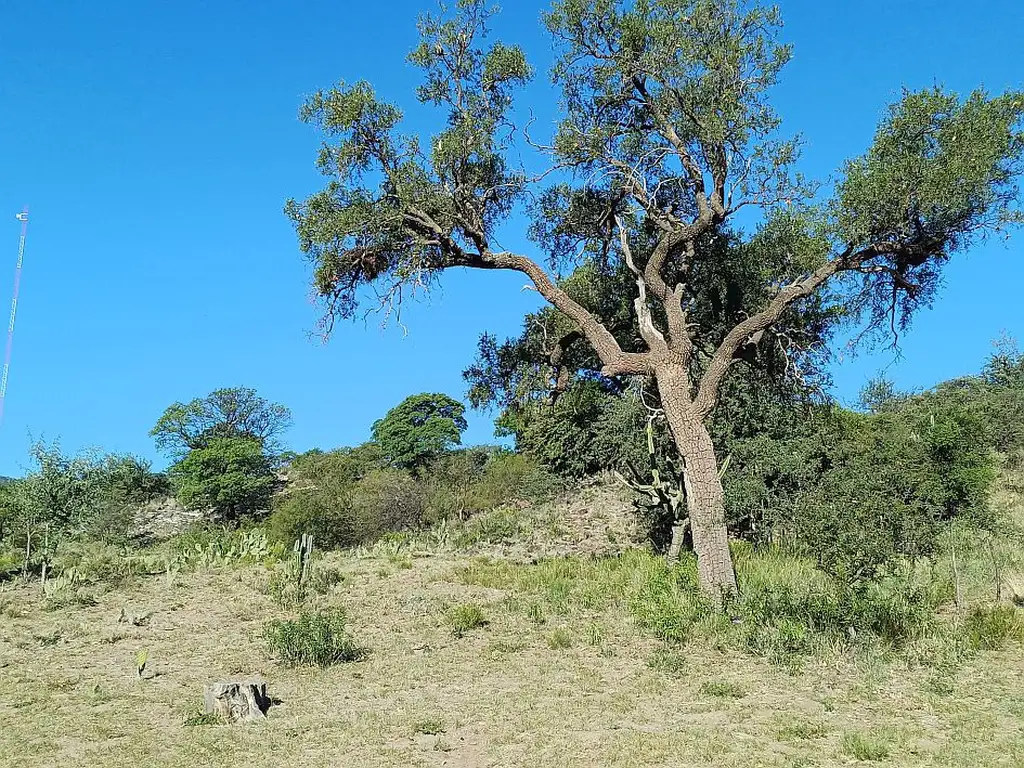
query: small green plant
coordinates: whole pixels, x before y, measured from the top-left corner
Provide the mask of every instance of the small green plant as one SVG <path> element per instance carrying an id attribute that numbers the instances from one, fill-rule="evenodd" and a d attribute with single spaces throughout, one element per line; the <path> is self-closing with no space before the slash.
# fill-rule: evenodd
<path id="1" fill-rule="evenodd" d="M 859 760 L 868 761 L 879 761 L 888 757 L 890 752 L 889 738 L 888 734 L 852 732 L 844 734 L 841 746 L 844 753 Z"/>
<path id="2" fill-rule="evenodd" d="M 345 614 L 336 609 L 317 613 L 303 611 L 296 620 L 271 620 L 264 626 L 264 638 L 271 653 L 285 666 L 307 666 L 324 668 L 336 664 L 364 659 L 368 651 L 354 642 L 347 632 Z"/>
<path id="3" fill-rule="evenodd" d="M 700 685 L 698 690 L 701 694 L 718 698 L 740 699 L 746 696 L 746 691 L 742 686 L 734 682 L 728 681 L 706 681 Z"/>
<path id="4" fill-rule="evenodd" d="M 454 606 L 447 611 L 445 619 L 456 638 L 461 638 L 471 630 L 485 626 L 488 622 L 483 610 L 477 605 L 469 603 Z"/>
<path id="5" fill-rule="evenodd" d="M 684 655 L 676 650 L 662 648 L 656 650 L 652 656 L 648 659 L 647 665 L 652 669 L 663 673 L 673 677 L 682 677 L 686 670 L 686 660 Z"/>
<path id="6" fill-rule="evenodd" d="M 604 641 L 606 634 L 605 628 L 599 623 L 595 621 L 592 621 L 587 624 L 585 632 L 588 643 L 593 646 L 599 646 Z"/>
<path id="7" fill-rule="evenodd" d="M 207 713 L 200 713 L 188 716 L 184 719 L 183 724 L 186 727 L 208 726 L 221 724 L 222 720 L 215 715 Z"/>
<path id="8" fill-rule="evenodd" d="M 446 728 L 442 720 L 433 718 L 420 721 L 414 724 L 413 729 L 414 733 L 426 735 L 440 735 L 446 732 Z"/>
<path id="9" fill-rule="evenodd" d="M 795 722 L 784 725 L 777 732 L 777 739 L 781 741 L 800 741 L 813 739 L 822 737 L 827 734 L 827 728 L 819 722 L 813 721 Z"/>
<path id="10" fill-rule="evenodd" d="M 553 650 L 566 649 L 572 647 L 574 640 L 572 633 L 566 627 L 558 627 L 547 636 L 547 646 Z"/>
<path id="11" fill-rule="evenodd" d="M 546 622 L 546 618 L 542 607 L 538 602 L 533 602 L 526 608 L 526 614 L 528 619 L 535 624 L 540 625 Z"/>
<path id="12" fill-rule="evenodd" d="M 142 649 L 137 652 L 135 661 L 136 663 L 136 672 L 139 679 L 141 679 L 148 663 L 149 655 L 148 649 Z"/>

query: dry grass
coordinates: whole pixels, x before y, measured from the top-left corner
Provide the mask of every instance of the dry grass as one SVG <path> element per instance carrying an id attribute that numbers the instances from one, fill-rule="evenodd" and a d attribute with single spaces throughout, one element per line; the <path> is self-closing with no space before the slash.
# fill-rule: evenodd
<path id="1" fill-rule="evenodd" d="M 97 595 L 95 605 L 45 606 L 37 588 L 0 592 L 0 766 L 15 768 L 74 766 L 174 767 L 271 765 L 285 767 L 472 766 L 608 766 L 979 766 L 1024 766 L 1024 654 L 1018 644 L 979 653 L 957 668 L 912 667 L 868 653 L 855 658 L 821 653 L 796 669 L 783 668 L 705 637 L 675 649 L 651 638 L 621 598 L 638 575 L 615 565 L 595 575 L 594 561 L 581 554 L 555 565 L 518 565 L 448 552 L 390 552 L 384 547 L 330 559 L 344 579 L 309 601 L 311 608 L 343 607 L 353 640 L 371 650 L 366 660 L 321 669 L 285 668 L 268 659 L 262 636 L 264 621 L 295 616 L 295 608 L 271 598 L 267 572 L 257 565 L 143 579 Z M 263 725 L 238 727 L 210 724 L 198 716 L 205 681 L 237 674 L 262 674 L 276 703 Z M 473 622 L 472 631 L 454 632 L 451 618 L 463 606 L 477 607 L 488 623 Z M 965 593 L 992 589 L 985 563 L 965 574 Z M 142 680 L 135 672 L 136 654 L 145 649 L 149 657 Z M 490 554 L 528 562 L 525 553 L 498 551 Z M 610 540 L 604 527 L 591 538 Z M 1021 506 L 1016 492 L 1006 502 Z"/>
<path id="2" fill-rule="evenodd" d="M 34 591 L 9 591 L 0 641 L 0 766 L 247 766 L 258 762 L 278 766 L 579 766 L 750 766 L 846 765 L 868 752 L 881 764 L 905 766 L 1024 765 L 1024 657 L 1019 648 L 982 654 L 954 674 L 897 668 L 868 658 L 848 663 L 813 663 L 791 673 L 739 652 L 694 646 L 671 654 L 635 626 L 626 611 L 597 602 L 558 616 L 558 628 L 530 619 L 529 595 L 461 582 L 465 560 L 449 555 L 415 558 L 411 568 L 386 568 L 387 558 L 337 557 L 346 581 L 320 603 L 344 605 L 354 638 L 373 649 L 367 660 L 322 670 L 285 669 L 268 661 L 260 636 L 264 619 L 290 615 L 257 589 L 265 578 L 258 567 L 181 575 L 174 586 L 157 577 L 100 597 L 97 605 L 45 611 Z M 239 673 L 264 675 L 278 704 L 261 727 L 228 727 L 184 722 L 197 714 L 204 681 Z M 456 638 L 445 618 L 452 605 L 479 604 L 490 623 Z M 146 677 L 138 680 L 133 661 L 141 648 L 149 651 Z M 152 614 L 142 627 L 117 621 L 124 607 L 132 615 Z M 864 747 L 871 734 L 885 734 L 885 750 Z M 550 642 L 555 630 L 578 640 L 569 644 Z M 743 690 L 743 697 L 707 694 L 714 690 Z"/>

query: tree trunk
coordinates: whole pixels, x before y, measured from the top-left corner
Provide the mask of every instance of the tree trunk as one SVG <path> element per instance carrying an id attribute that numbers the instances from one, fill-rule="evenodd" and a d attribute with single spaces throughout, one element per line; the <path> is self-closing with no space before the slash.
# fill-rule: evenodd
<path id="1" fill-rule="evenodd" d="M 656 376 L 662 405 L 675 443 L 685 462 L 688 484 L 687 502 L 693 546 L 697 557 L 699 587 L 716 606 L 721 606 L 724 598 L 736 592 L 736 583 L 725 520 L 724 495 L 713 445 L 709 432 L 699 415 L 694 410 L 690 397 L 688 377 L 680 365 L 658 369 Z"/>

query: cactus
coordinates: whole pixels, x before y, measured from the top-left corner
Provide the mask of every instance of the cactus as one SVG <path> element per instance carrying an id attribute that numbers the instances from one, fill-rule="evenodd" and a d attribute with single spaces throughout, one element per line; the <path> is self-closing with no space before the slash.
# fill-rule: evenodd
<path id="1" fill-rule="evenodd" d="M 659 409 L 649 409 L 646 432 L 647 436 L 648 464 L 646 476 L 630 463 L 625 463 L 629 478 L 616 470 L 615 476 L 639 495 L 634 503 L 654 520 L 664 515 L 671 521 L 671 538 L 665 558 L 671 563 L 678 559 L 686 533 L 690 524 L 687 512 L 688 485 L 685 462 L 682 458 L 666 457 L 670 469 L 668 477 L 664 477 L 658 465 L 653 426 L 654 421 L 663 414 Z M 719 479 L 723 477 L 731 461 L 731 453 L 723 463 L 719 471 Z"/>
<path id="2" fill-rule="evenodd" d="M 293 548 L 295 553 L 296 561 L 296 568 L 297 590 L 300 601 L 304 598 L 305 590 L 305 585 L 313 552 L 313 537 L 307 534 L 303 534 L 296 540 Z"/>

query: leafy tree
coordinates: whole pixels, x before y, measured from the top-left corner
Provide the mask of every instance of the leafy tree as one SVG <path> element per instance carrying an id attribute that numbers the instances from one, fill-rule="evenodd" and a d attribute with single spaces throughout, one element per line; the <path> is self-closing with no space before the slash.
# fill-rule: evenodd
<path id="1" fill-rule="evenodd" d="M 291 425 L 292 417 L 288 407 L 267 401 L 250 388 L 238 387 L 219 389 L 202 398 L 197 398 L 187 403 L 177 402 L 168 407 L 150 432 L 160 449 L 180 457 L 191 450 L 205 447 L 215 438 L 247 438 L 257 441 L 269 454 L 278 449 L 276 440 Z"/>
<path id="2" fill-rule="evenodd" d="M 169 490 L 164 475 L 151 472 L 149 463 L 136 457 L 87 451 L 72 456 L 63 452 L 58 444 L 39 441 L 30 450 L 33 466 L 24 478 L 9 481 L 0 486 L 0 537 L 29 555 L 28 568 L 50 557 L 60 543 L 72 537 L 81 536 L 125 544 L 132 537 L 136 513 L 140 505 Z"/>
<path id="3" fill-rule="evenodd" d="M 423 393 L 409 397 L 372 425 L 373 437 L 388 462 L 394 466 L 407 469 L 419 469 L 444 452 L 461 443 L 461 434 L 468 427 L 464 416 L 465 406 L 447 395 Z"/>
<path id="4" fill-rule="evenodd" d="M 533 74 L 520 47 L 485 41 L 490 13 L 484 0 L 458 0 L 452 17 L 420 21 L 422 41 L 409 58 L 426 73 L 417 99 L 442 109 L 439 130 L 426 145 L 399 130 L 402 114 L 362 82 L 314 94 L 301 113 L 327 135 L 318 163 L 330 180 L 322 191 L 285 209 L 296 225 L 300 246 L 315 264 L 315 288 L 326 304 L 325 324 L 356 315 L 361 298 L 376 294 L 386 310 L 400 307 L 402 297 L 452 267 L 520 271 L 596 353 L 606 377 L 637 375 L 653 379 L 688 480 L 687 500 L 701 587 L 713 601 L 735 590 L 722 485 L 709 423 L 727 376 L 748 346 L 774 334 L 796 306 L 812 301 L 839 304 L 874 329 L 900 329 L 935 296 L 945 262 L 986 233 L 1020 221 L 1014 184 L 1024 151 L 1022 94 L 956 96 L 937 88 L 905 93 L 890 109 L 866 154 L 845 163 L 834 185 L 819 194 L 794 171 L 799 142 L 784 137 L 768 96 L 791 53 L 778 39 L 779 12 L 738 0 L 556 0 L 544 21 L 560 54 L 552 75 L 563 91 L 564 112 L 544 155 L 556 176 L 531 177 L 510 167 L 518 148 L 508 128 L 514 93 Z M 733 253 L 761 278 L 723 329 L 700 322 L 691 289 L 720 264 L 719 240 L 725 236 L 738 241 Z M 583 263 L 602 276 L 628 275 L 638 336 L 625 341 L 615 335 L 612 319 L 572 295 L 557 276 Z M 535 192 L 531 232 L 556 272 L 548 273 L 541 259 L 499 248 L 494 234 L 528 192 Z M 761 224 L 752 235 L 743 235 L 733 223 L 743 208 L 760 212 Z M 545 191 L 546 178 L 564 179 Z"/>
<path id="5" fill-rule="evenodd" d="M 246 437 L 214 437 L 188 452 L 182 459 L 172 466 L 169 472 L 178 499 L 187 507 L 195 509 L 211 508 L 231 519 L 267 508 L 275 481 L 272 464 L 259 441 Z"/>

